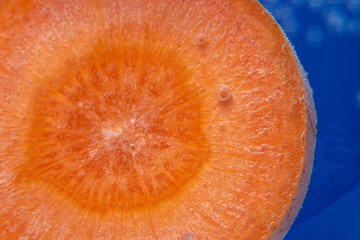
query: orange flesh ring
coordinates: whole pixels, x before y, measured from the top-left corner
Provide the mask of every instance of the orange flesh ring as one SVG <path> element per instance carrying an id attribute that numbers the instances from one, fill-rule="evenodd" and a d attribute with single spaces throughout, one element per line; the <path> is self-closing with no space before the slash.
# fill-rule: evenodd
<path id="1" fill-rule="evenodd" d="M 122 1 L 70 0 L 57 1 L 31 0 L 0 1 L 0 239 L 245 239 L 282 239 L 290 227 L 300 208 L 307 189 L 311 173 L 316 131 L 316 116 L 310 87 L 293 49 L 277 24 L 257 1 L 198 1 L 126 0 Z"/>

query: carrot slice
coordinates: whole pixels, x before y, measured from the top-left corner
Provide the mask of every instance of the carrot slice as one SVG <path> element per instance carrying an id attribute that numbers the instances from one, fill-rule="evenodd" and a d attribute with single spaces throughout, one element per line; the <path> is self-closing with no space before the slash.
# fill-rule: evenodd
<path id="1" fill-rule="evenodd" d="M 293 49 L 276 23 L 257 1 L 236 1 L 165 1 L 157 0 L 93 1 L 18 0 L 0 2 L 0 156 L 0 239 L 281 239 L 286 233 L 300 209 L 310 179 L 316 131 L 316 119 L 311 89 Z"/>

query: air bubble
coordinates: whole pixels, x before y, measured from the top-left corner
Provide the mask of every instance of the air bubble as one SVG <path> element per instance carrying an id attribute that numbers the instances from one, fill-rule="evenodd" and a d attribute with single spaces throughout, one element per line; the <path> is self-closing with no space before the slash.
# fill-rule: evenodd
<path id="1" fill-rule="evenodd" d="M 130 152 L 133 154 L 135 154 L 137 149 L 136 145 L 134 144 L 130 144 L 129 149 L 130 147 Z"/>
<path id="2" fill-rule="evenodd" d="M 225 85 L 220 85 L 216 90 L 216 95 L 218 99 L 218 100 L 223 102 L 229 99 L 231 95 L 230 92 L 229 87 Z"/>
<path id="3" fill-rule="evenodd" d="M 196 38 L 196 43 L 199 45 L 204 45 L 206 43 L 207 39 L 206 40 L 206 35 L 205 35 L 202 33 L 201 33 L 197 35 Z"/>

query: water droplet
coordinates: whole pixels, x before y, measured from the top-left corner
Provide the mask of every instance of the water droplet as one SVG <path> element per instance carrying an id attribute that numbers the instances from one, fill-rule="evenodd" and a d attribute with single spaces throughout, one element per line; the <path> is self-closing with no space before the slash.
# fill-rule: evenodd
<path id="1" fill-rule="evenodd" d="M 135 155 L 137 148 L 135 144 L 130 144 L 130 151 L 133 155 L 134 153 Z"/>
<path id="2" fill-rule="evenodd" d="M 275 227 L 275 223 L 276 222 L 272 221 L 269 226 L 269 228 L 270 232 L 274 232 L 276 225 Z"/>
<path id="3" fill-rule="evenodd" d="M 303 104 L 304 104 L 305 100 L 304 101 L 304 97 L 301 97 L 299 100 L 300 103 Z"/>
<path id="4" fill-rule="evenodd" d="M 282 46 L 282 51 L 286 54 L 288 55 L 288 53 L 286 49 L 286 43 L 283 43 Z"/>
<path id="5" fill-rule="evenodd" d="M 229 87 L 225 85 L 220 85 L 216 90 L 216 95 L 219 101 L 225 101 L 229 99 L 231 95 L 230 92 Z"/>
<path id="6" fill-rule="evenodd" d="M 201 33 L 197 35 L 196 38 L 196 43 L 199 45 L 204 45 L 206 43 L 207 39 L 206 40 L 206 35 L 205 35 L 202 33 Z"/>

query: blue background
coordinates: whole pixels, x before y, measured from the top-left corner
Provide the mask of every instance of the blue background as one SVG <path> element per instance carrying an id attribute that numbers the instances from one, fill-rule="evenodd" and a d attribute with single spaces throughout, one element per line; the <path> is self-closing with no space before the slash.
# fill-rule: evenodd
<path id="1" fill-rule="evenodd" d="M 360 240 L 360 94 L 360 0 L 259 0 L 270 11 L 284 30 L 295 49 L 299 59 L 308 75 L 309 81 L 314 93 L 314 98 L 318 121 L 318 130 L 313 171 L 309 188 L 303 207 L 286 237 L 285 240 L 321 239 L 332 240 Z"/>

